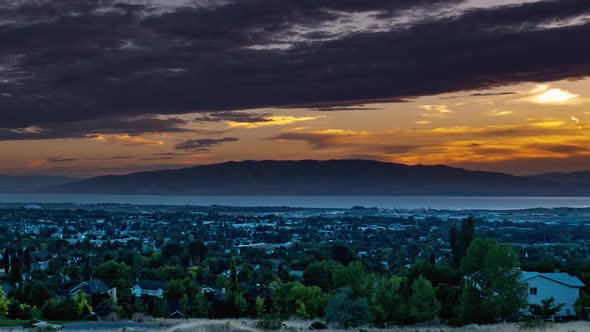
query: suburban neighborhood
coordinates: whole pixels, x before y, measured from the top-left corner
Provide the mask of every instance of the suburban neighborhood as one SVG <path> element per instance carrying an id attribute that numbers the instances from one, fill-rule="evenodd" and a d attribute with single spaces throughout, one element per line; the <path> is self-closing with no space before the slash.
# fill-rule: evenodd
<path id="1" fill-rule="evenodd" d="M 570 211 L 567 221 L 560 218 L 562 210 L 524 211 L 475 211 L 389 210 L 358 207 L 351 209 L 334 209 L 187 207 L 150 207 L 110 205 L 78 207 L 29 205 L 3 207 L 0 211 L 0 230 L 3 240 L 1 278 L 5 318 L 20 321 L 39 319 L 51 321 L 104 320 L 134 319 L 140 315 L 172 319 L 249 317 L 269 328 L 290 317 L 313 320 L 344 327 L 368 324 L 383 326 L 438 320 L 453 324 L 532 320 L 563 321 L 588 318 L 590 307 L 590 263 L 588 259 L 590 231 L 586 209 Z"/>

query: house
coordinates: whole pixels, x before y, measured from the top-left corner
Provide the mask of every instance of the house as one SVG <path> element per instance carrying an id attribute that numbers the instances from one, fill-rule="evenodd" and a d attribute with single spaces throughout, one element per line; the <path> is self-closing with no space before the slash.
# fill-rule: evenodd
<path id="1" fill-rule="evenodd" d="M 169 318 L 177 319 L 181 319 L 185 317 L 185 314 L 184 314 L 179 301 L 177 300 L 169 300 L 168 303 L 168 308 Z"/>
<path id="2" fill-rule="evenodd" d="M 136 297 L 148 296 L 155 297 L 163 298 L 166 287 L 166 283 L 162 281 L 152 280 L 138 280 L 131 289 L 131 293 Z"/>
<path id="3" fill-rule="evenodd" d="M 531 272 L 523 271 L 522 276 L 522 281 L 527 283 L 527 292 L 529 305 L 534 304 L 540 305 L 542 300 L 553 297 L 556 304 L 565 304 L 557 315 L 561 316 L 571 316 L 575 314 L 573 306 L 579 296 L 580 288 L 586 286 L 578 278 L 565 273 L 551 273 Z"/>
<path id="4" fill-rule="evenodd" d="M 290 269 L 289 274 L 290 279 L 294 280 L 299 281 L 303 279 L 304 271 L 302 270 L 291 270 Z"/>
<path id="5" fill-rule="evenodd" d="M 44 260 L 46 261 L 41 261 L 33 263 L 31 267 L 32 271 L 45 271 L 49 269 L 49 265 L 50 261 L 48 260 Z"/>
<path id="6" fill-rule="evenodd" d="M 2 293 L 3 291 L 2 296 L 5 300 L 6 299 L 13 288 L 9 284 L 5 283 L 4 283 L 1 285 Z"/>
<path id="7" fill-rule="evenodd" d="M 79 284 L 74 286 L 67 290 L 67 294 L 72 297 L 76 296 L 80 292 L 84 294 L 89 297 L 93 297 L 99 295 L 107 295 L 115 301 L 117 300 L 116 293 L 117 295 L 116 288 L 110 288 L 103 282 L 99 279 L 90 279 L 92 280 L 85 281 Z"/>

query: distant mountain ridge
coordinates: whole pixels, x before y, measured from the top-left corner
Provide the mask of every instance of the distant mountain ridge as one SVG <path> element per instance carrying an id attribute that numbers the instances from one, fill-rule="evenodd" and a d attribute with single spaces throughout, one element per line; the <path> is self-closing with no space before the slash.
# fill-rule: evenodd
<path id="1" fill-rule="evenodd" d="M 536 178 L 554 182 L 577 185 L 590 185 L 590 171 L 577 171 L 579 172 L 565 173 L 547 173 L 534 176 Z"/>
<path id="2" fill-rule="evenodd" d="M 0 175 L 0 192 L 26 192 L 43 189 L 50 186 L 57 186 L 73 182 L 81 180 L 78 178 L 59 176 L 36 175 L 28 176 L 18 176 Z"/>
<path id="3" fill-rule="evenodd" d="M 366 160 L 321 160 L 279 161 L 254 161 L 228 162 L 180 169 L 145 172 L 114 176 L 102 176 L 51 187 L 50 192 L 71 193 L 116 194 L 169 194 L 192 195 L 285 195 L 400 196 L 469 196 L 473 195 L 484 196 L 590 196 L 590 187 L 558 182 L 554 180 L 537 177 L 517 176 L 494 172 L 472 171 L 444 166 L 407 165 Z"/>

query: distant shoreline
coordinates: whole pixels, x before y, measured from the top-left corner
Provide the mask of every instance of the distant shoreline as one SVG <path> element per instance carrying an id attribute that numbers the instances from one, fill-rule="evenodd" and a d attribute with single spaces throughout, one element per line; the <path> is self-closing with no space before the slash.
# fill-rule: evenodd
<path id="1" fill-rule="evenodd" d="M 350 196 L 241 196 L 233 195 L 229 196 L 215 195 L 117 195 L 95 194 L 42 194 L 20 193 L 0 193 L 0 203 L 44 204 L 57 203 L 86 204 L 122 204 L 145 205 L 182 206 L 222 206 L 252 208 L 252 207 L 267 208 L 288 207 L 301 208 L 338 209 L 349 209 L 355 207 L 391 209 L 424 209 L 447 210 L 513 210 L 543 208 L 557 208 L 561 207 L 578 208 L 590 207 L 590 197 L 521 197 L 507 196 L 503 197 L 493 196 Z"/>

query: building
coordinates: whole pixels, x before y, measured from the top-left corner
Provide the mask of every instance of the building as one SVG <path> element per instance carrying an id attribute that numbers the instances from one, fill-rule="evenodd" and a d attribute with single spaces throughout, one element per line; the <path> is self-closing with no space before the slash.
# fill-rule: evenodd
<path id="1" fill-rule="evenodd" d="M 85 281 L 67 290 L 68 296 L 75 297 L 78 293 L 82 293 L 89 297 L 92 297 L 102 295 L 107 295 L 111 298 L 116 302 L 117 298 L 116 288 L 110 288 L 103 282 L 99 279 L 90 279 L 92 280 Z"/>
<path id="2" fill-rule="evenodd" d="M 523 271 L 522 279 L 527 285 L 528 305 L 535 304 L 540 305 L 542 300 L 552 297 L 555 299 L 555 304 L 564 304 L 558 316 L 570 316 L 575 315 L 574 304 L 579 296 L 580 288 L 586 286 L 578 278 L 565 273 L 551 273 L 531 272 Z"/>
<path id="3" fill-rule="evenodd" d="M 138 280 L 131 289 L 131 293 L 136 297 L 148 296 L 155 297 L 163 298 L 166 287 L 166 283 L 162 281 L 152 280 Z"/>
<path id="4" fill-rule="evenodd" d="M 2 296 L 5 300 L 7 298 L 9 294 L 12 291 L 13 287 L 6 283 L 3 283 L 0 287 L 1 287 L 3 294 L 2 292 Z"/>

